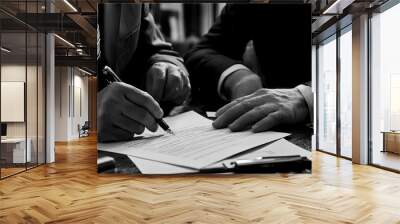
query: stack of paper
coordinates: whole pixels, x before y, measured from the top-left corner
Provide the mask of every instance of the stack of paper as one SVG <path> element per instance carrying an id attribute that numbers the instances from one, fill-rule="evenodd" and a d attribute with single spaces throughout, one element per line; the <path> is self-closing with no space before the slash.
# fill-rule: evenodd
<path id="1" fill-rule="evenodd" d="M 254 133 L 250 131 L 238 132 L 232 132 L 228 129 L 214 129 L 212 126 L 212 121 L 205 118 L 194 112 L 187 112 L 173 117 L 169 117 L 165 119 L 175 134 L 173 135 L 166 134 L 161 130 L 155 133 L 151 133 L 147 132 L 142 136 L 133 141 L 120 143 L 97 144 L 100 150 L 124 154 L 128 155 L 143 174 L 162 174 L 193 173 L 202 168 L 219 166 L 222 161 L 235 155 L 251 150 L 252 151 L 236 158 L 252 158 L 260 156 L 281 155 L 306 154 L 308 151 L 302 149 L 282 139 L 290 134 L 278 132 L 270 132 Z M 263 146 L 274 141 L 277 141 L 265 147 L 253 150 L 258 147 Z"/>

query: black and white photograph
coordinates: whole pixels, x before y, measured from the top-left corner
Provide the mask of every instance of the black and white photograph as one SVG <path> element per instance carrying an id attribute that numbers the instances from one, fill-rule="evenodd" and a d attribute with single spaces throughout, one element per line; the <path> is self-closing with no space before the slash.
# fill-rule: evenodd
<path id="1" fill-rule="evenodd" d="M 98 19 L 98 75 L 97 121 L 98 127 L 98 172 L 109 172 L 141 174 L 238 173 L 273 173 L 280 172 L 311 173 L 311 136 L 313 132 L 313 95 L 311 87 L 311 9 L 309 4 L 251 4 L 245 3 L 227 4 L 197 3 L 193 4 L 175 3 L 143 4 L 121 3 L 99 4 Z M 291 17 L 281 18 L 282 13 L 288 13 Z"/>
<path id="2" fill-rule="evenodd" d="M 392 0 L 137 0 L 0 0 L 0 224 L 28 223 L 161 224 L 246 224 L 250 223 L 309 224 L 400 224 L 400 25 L 400 0 Z"/>

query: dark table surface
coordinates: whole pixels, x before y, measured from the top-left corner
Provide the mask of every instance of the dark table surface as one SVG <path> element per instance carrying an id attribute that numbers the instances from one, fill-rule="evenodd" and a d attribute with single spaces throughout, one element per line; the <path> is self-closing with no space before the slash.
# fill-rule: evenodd
<path id="1" fill-rule="evenodd" d="M 291 133 L 291 135 L 285 138 L 285 139 L 298 146 L 307 150 L 311 151 L 311 137 L 313 132 L 312 128 L 305 125 L 299 125 L 297 126 L 280 127 L 273 130 L 276 131 L 280 131 L 284 132 Z M 114 159 L 115 163 L 115 167 L 105 170 L 100 173 L 109 173 L 132 174 L 140 174 L 140 172 L 133 162 L 129 159 L 126 155 L 108 152 L 103 151 L 99 150 L 98 153 L 98 158 L 110 157 Z M 189 110 L 187 109 L 178 111 L 172 114 L 183 112 Z M 205 116 L 203 112 L 195 109 L 195 111 Z M 103 164 L 97 164 L 102 168 Z"/>

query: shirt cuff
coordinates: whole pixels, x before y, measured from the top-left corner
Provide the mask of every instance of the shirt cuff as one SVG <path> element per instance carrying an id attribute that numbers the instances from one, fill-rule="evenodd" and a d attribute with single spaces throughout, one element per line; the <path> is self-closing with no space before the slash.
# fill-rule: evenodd
<path id="1" fill-rule="evenodd" d="M 311 123 L 313 122 L 313 95 L 311 87 L 306 85 L 301 84 L 301 85 L 296 86 L 296 89 L 298 89 L 300 93 L 301 93 L 305 100 L 309 111 L 309 115 Z"/>
<path id="2" fill-rule="evenodd" d="M 226 96 L 222 94 L 221 89 L 222 91 L 222 86 L 226 78 L 227 78 L 236 71 L 244 69 L 250 71 L 250 69 L 245 66 L 241 64 L 234 64 L 225 70 L 221 75 L 218 82 L 217 90 L 218 94 L 223 100 L 227 100 L 227 98 Z"/>

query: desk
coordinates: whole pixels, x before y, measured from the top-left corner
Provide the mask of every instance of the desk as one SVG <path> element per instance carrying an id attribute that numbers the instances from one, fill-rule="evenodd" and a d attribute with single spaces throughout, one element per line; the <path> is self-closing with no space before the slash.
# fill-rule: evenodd
<path id="1" fill-rule="evenodd" d="M 383 152 L 390 152 L 398 154 L 400 154 L 400 131 L 383 131 Z"/>
<path id="2" fill-rule="evenodd" d="M 16 164 L 30 162 L 31 160 L 31 148 L 32 142 L 30 138 L 24 139 L 26 138 L 8 138 L 4 139 L 1 139 L 1 154 L 2 160 L 5 160 L 5 163 L 9 164 L 11 163 Z"/>
<path id="3" fill-rule="evenodd" d="M 307 150 L 311 151 L 311 141 L 312 129 L 302 125 L 300 126 L 282 127 L 275 130 L 277 131 L 288 132 L 293 134 L 285 138 L 285 139 Z M 99 149 L 98 154 L 98 158 L 107 156 L 112 157 L 115 161 L 115 168 L 102 173 L 109 173 L 132 174 L 140 174 L 139 170 L 131 160 L 125 155 L 115 153 L 100 151 Z"/>
<path id="4" fill-rule="evenodd" d="M 313 133 L 313 129 L 305 125 L 295 125 L 293 126 L 282 126 L 274 129 L 273 131 L 284 132 L 291 133 L 291 135 L 285 138 L 285 139 L 298 146 L 311 152 L 311 137 Z M 98 158 L 108 156 L 114 158 L 115 162 L 115 168 L 102 173 L 109 173 L 132 174 L 140 174 L 139 170 L 131 160 L 125 155 L 115 153 L 107 152 L 102 151 L 98 150 Z M 169 111 L 168 115 L 172 116 L 188 111 L 192 110 L 206 117 L 206 110 L 204 110 L 203 106 L 195 104 L 190 104 L 176 107 Z"/>

